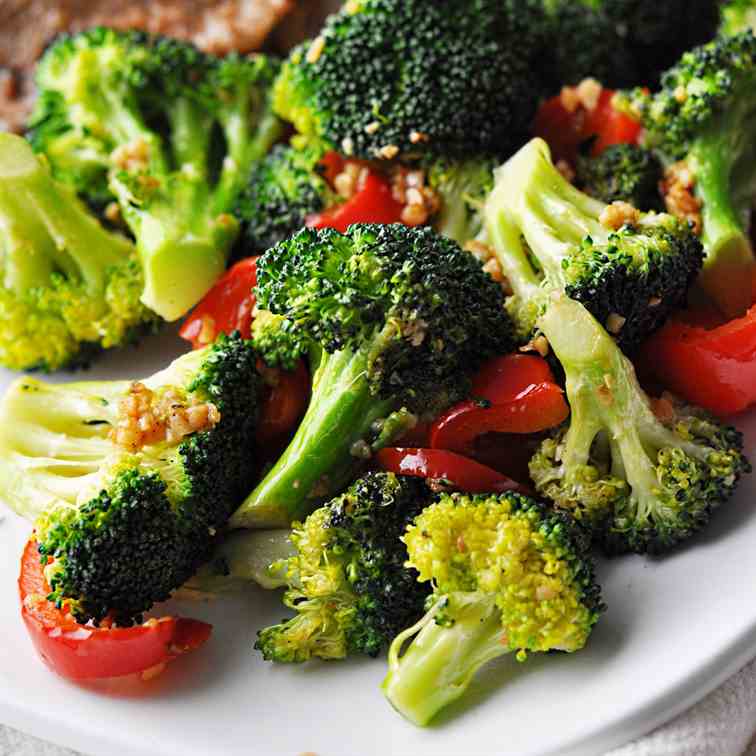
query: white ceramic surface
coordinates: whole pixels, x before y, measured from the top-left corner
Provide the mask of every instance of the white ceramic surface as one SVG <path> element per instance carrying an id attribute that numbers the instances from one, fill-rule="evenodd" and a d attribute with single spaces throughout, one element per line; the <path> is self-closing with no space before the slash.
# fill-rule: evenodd
<path id="1" fill-rule="evenodd" d="M 80 687 L 55 677 L 37 659 L 20 621 L 15 584 L 20 550 L 29 525 L 8 513 L 0 524 L 0 721 L 39 736 L 92 754 L 208 756 L 212 754 L 267 756 L 313 752 L 321 756 L 454 756 L 462 754 L 521 756 L 549 754 L 589 756 L 640 735 L 692 704 L 756 654 L 756 515 L 756 475 L 744 483 L 738 497 L 718 513 L 711 527 L 687 548 L 663 560 L 628 558 L 600 564 L 600 576 L 609 609 L 596 629 L 588 648 L 578 654 L 532 657 L 524 665 L 507 658 L 485 669 L 464 701 L 432 729 L 416 730 L 392 711 L 378 690 L 385 668 L 381 659 L 277 668 L 263 662 L 252 648 L 256 630 L 285 616 L 276 594 L 253 589 L 245 597 L 208 604 L 182 604 L 179 610 L 215 623 L 214 637 L 204 650 L 173 665 L 161 678 L 136 688 L 124 683 Z M 90 372 L 91 377 L 141 377 L 175 356 L 182 346 L 169 332 L 138 349 L 111 355 Z M 756 413 L 740 421 L 752 454 L 756 449 Z M 0 372 L 0 390 L 11 378 Z"/>

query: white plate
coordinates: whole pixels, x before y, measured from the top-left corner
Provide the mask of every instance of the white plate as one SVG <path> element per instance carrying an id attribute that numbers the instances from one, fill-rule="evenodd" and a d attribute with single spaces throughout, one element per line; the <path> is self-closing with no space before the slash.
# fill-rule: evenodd
<path id="1" fill-rule="evenodd" d="M 597 627 L 587 649 L 577 654 L 531 657 L 524 665 L 507 658 L 486 668 L 463 703 L 431 729 L 419 730 L 404 722 L 384 700 L 378 688 L 384 673 L 384 661 L 371 659 L 278 668 L 263 662 L 252 648 L 256 631 L 286 615 L 275 594 L 253 589 L 243 598 L 209 604 L 183 604 L 181 611 L 215 623 L 213 639 L 205 649 L 172 665 L 163 676 L 136 689 L 120 684 L 80 687 L 55 677 L 37 659 L 20 620 L 16 587 L 19 553 L 29 525 L 9 514 L 0 525 L 0 721 L 53 741 L 93 754 L 175 754 L 180 756 L 297 754 L 308 751 L 324 756 L 457 756 L 465 754 L 590 756 L 638 736 L 692 704 L 756 654 L 756 519 L 753 505 L 756 480 L 746 480 L 738 497 L 717 515 L 710 529 L 687 548 L 663 560 L 627 558 L 601 564 L 600 575 L 609 609 Z M 182 349 L 173 334 L 165 334 L 139 349 L 109 356 L 89 374 L 92 378 L 146 376 Z M 756 414 L 739 422 L 747 432 L 748 449 L 756 450 Z M 0 388 L 4 388 L 11 376 L 0 374 Z"/>

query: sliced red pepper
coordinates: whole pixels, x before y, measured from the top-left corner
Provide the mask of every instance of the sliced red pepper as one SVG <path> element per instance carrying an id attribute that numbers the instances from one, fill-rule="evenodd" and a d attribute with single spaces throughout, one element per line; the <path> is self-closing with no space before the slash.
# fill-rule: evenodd
<path id="1" fill-rule="evenodd" d="M 432 426 L 430 440 L 431 448 L 452 450 L 472 454 L 474 440 L 484 434 L 492 432 L 522 434 L 538 433 L 558 425 L 568 417 L 569 410 L 561 388 L 554 383 L 546 382 L 530 387 L 514 400 L 495 404 L 484 404 L 474 400 L 460 403 L 443 414 Z"/>
<path id="2" fill-rule="evenodd" d="M 682 314 L 672 319 L 645 344 L 641 356 L 644 367 L 676 394 L 719 415 L 735 414 L 756 403 L 756 305 L 745 316 L 709 329 L 700 326 L 700 322 L 707 322 L 708 317 Z"/>
<path id="3" fill-rule="evenodd" d="M 333 186 L 336 177 L 344 170 L 345 160 L 341 155 L 334 151 L 330 151 L 321 158 L 319 165 L 319 171 L 328 183 Z"/>
<path id="4" fill-rule="evenodd" d="M 640 123 L 625 113 L 614 108 L 613 104 L 614 90 L 604 88 L 601 92 L 596 107 L 590 111 L 580 106 L 571 112 L 564 107 L 560 94 L 549 99 L 541 105 L 534 121 L 533 134 L 541 137 L 550 145 L 555 161 L 562 159 L 574 164 L 581 145 L 589 139 L 595 138 L 592 148 L 592 154 L 598 155 L 611 145 L 626 143 L 633 144 L 638 142 L 641 130 Z"/>
<path id="5" fill-rule="evenodd" d="M 530 493 L 529 489 L 495 470 L 463 456 L 446 450 L 396 447 L 387 447 L 376 452 L 376 459 L 381 469 L 398 474 L 419 477 L 442 482 L 457 490 L 470 493 L 501 493 L 507 491 L 517 491 L 523 493 Z"/>
<path id="6" fill-rule="evenodd" d="M 230 334 L 238 329 L 243 338 L 249 338 L 251 334 L 252 315 L 256 301 L 253 291 L 257 281 L 256 256 L 239 261 L 228 270 L 187 317 L 179 332 L 180 337 L 191 342 L 194 349 L 201 348 L 211 343 L 222 333 Z"/>
<path id="7" fill-rule="evenodd" d="M 46 598 L 51 589 L 45 577 L 36 541 L 32 538 L 27 542 L 22 557 L 20 574 L 18 583 L 22 609 L 22 617 L 36 650 L 47 665 L 59 675 L 74 680 L 110 678 L 151 671 L 181 655 L 197 649 L 207 641 L 211 633 L 211 625 L 196 620 L 171 616 L 151 619 L 139 626 L 124 628 L 96 627 L 77 623 L 70 614 L 58 608 Z"/>
<path id="8" fill-rule="evenodd" d="M 305 411 L 310 395 L 310 384 L 309 373 L 301 360 L 293 372 L 264 368 L 266 374 L 272 376 L 269 393 L 263 405 L 256 435 L 258 443 L 268 444 L 282 439 L 292 430 Z"/>
<path id="9" fill-rule="evenodd" d="M 362 187 L 352 197 L 342 204 L 318 214 L 310 216 L 305 223 L 308 227 L 317 229 L 332 228 L 342 233 L 351 225 L 357 223 L 367 223 L 388 224 L 400 222 L 404 206 L 395 200 L 388 180 L 373 172 L 369 172 Z"/>
<path id="10" fill-rule="evenodd" d="M 495 403 L 511 401 L 531 387 L 546 382 L 554 383 L 555 379 L 546 359 L 533 355 L 516 353 L 490 359 L 480 369 L 473 378 L 471 395 Z"/>

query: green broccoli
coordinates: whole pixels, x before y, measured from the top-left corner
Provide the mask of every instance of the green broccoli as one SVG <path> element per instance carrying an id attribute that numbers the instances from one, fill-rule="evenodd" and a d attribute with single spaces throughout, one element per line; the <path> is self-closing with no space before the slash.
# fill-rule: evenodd
<path id="1" fill-rule="evenodd" d="M 587 77 L 594 77 L 609 87 L 647 86 L 655 84 L 661 73 L 689 48 L 707 42 L 715 36 L 720 18 L 719 12 L 720 0 L 668 0 L 664 3 L 653 0 L 544 0 L 544 5 L 551 22 L 551 32 L 548 37 L 550 72 L 553 85 L 574 84 Z"/>
<path id="2" fill-rule="evenodd" d="M 534 43 L 534 31 L 545 25 L 538 4 L 524 0 L 445 0 L 429 3 L 419 0 L 354 0 L 328 19 L 319 36 L 293 50 L 273 90 L 275 111 L 302 134 L 321 141 L 331 149 L 367 159 L 430 154 L 437 156 L 473 157 L 479 154 L 507 154 L 527 134 L 543 88 L 536 69 L 541 47 Z"/>
<path id="3" fill-rule="evenodd" d="M 205 562 L 214 538 L 253 481 L 254 466 L 251 462 L 261 381 L 256 372 L 256 355 L 251 343 L 235 335 L 175 360 L 168 368 L 140 383 L 121 381 L 52 385 L 24 377 L 11 386 L 0 406 L 0 496 L 14 511 L 35 521 L 36 538 L 52 591 L 51 600 L 68 606 L 80 622 L 99 621 L 108 613 L 121 625 L 134 621 L 155 602 L 165 600 Z"/>
<path id="4" fill-rule="evenodd" d="M 636 145 L 622 144 L 611 146 L 597 156 L 582 153 L 577 159 L 575 184 L 588 195 L 609 204 L 616 201 L 624 201 L 641 210 L 663 210 L 659 186 L 662 176 L 661 164 L 652 152 Z"/>
<path id="5" fill-rule="evenodd" d="M 278 662 L 303 662 L 312 658 L 341 659 L 350 654 L 376 655 L 404 628 L 421 617 L 429 587 L 418 582 L 416 570 L 405 567 L 407 553 L 401 538 L 407 526 L 432 497 L 423 481 L 387 473 L 368 473 L 345 492 L 311 514 L 304 523 L 295 523 L 291 538 L 297 553 L 274 568 L 285 571 L 289 585 L 283 602 L 297 613 L 293 618 L 261 631 L 256 646 L 267 660 Z"/>
<path id="6" fill-rule="evenodd" d="M 566 373 L 567 396 L 572 414 L 568 425 L 546 440 L 530 462 L 530 472 L 539 492 L 592 529 L 596 539 L 610 554 L 629 552 L 663 553 L 707 524 L 714 509 L 731 498 L 741 476 L 751 468 L 742 451 L 742 434 L 720 423 L 697 408 L 665 400 L 655 408 L 639 386 L 632 365 L 596 320 L 581 304 L 562 295 L 554 297 L 538 323 Z"/>
<path id="7" fill-rule="evenodd" d="M 585 533 L 567 518 L 526 497 L 509 492 L 500 496 L 445 494 L 417 517 L 403 538 L 409 555 L 407 566 L 418 570 L 420 582 L 432 584 L 431 608 L 421 620 L 398 635 L 390 647 L 388 672 L 382 687 L 387 698 L 400 713 L 416 725 L 426 725 L 444 707 L 463 696 L 478 669 L 495 658 L 514 652 L 521 661 L 528 653 L 555 650 L 573 652 L 583 648 L 603 608 Z"/>
<path id="8" fill-rule="evenodd" d="M 632 93 L 629 105 L 642 119 L 645 130 L 644 145 L 658 152 L 666 167 L 682 161 L 694 180 L 694 192 L 701 204 L 702 238 L 706 256 L 701 284 L 723 312 L 732 317 L 743 313 L 751 303 L 751 281 L 756 265 L 748 230 L 751 205 L 756 189 L 756 150 L 752 136 L 752 92 L 756 83 L 756 38 L 750 30 L 736 36 L 724 37 L 684 54 L 678 63 L 664 74 L 660 92 L 653 94 L 640 90 Z"/>
<path id="9" fill-rule="evenodd" d="M 612 332 L 623 349 L 632 350 L 665 320 L 670 311 L 685 303 L 687 291 L 700 269 L 703 255 L 701 245 L 686 223 L 666 214 L 640 213 L 629 205 L 609 206 L 580 192 L 563 177 L 551 162 L 548 146 L 541 139 L 533 139 L 496 172 L 496 186 L 487 199 L 485 211 L 488 236 L 515 296 L 508 303 L 524 335 L 531 332 L 549 294 L 562 291 L 585 305 L 592 314 Z"/>
<path id="10" fill-rule="evenodd" d="M 318 164 L 322 156 L 321 150 L 311 146 L 298 147 L 281 145 L 274 148 L 264 160 L 253 167 L 246 186 L 236 204 L 235 214 L 241 224 L 241 234 L 238 245 L 241 249 L 240 257 L 260 254 L 290 236 L 304 226 L 308 216 L 336 204 L 338 197 L 318 170 Z"/>
<path id="11" fill-rule="evenodd" d="M 12 369 L 37 369 L 49 371 L 85 363 L 97 349 L 118 346 L 132 340 L 141 329 L 156 324 L 158 318 L 139 302 L 143 287 L 143 277 L 134 246 L 122 236 L 106 231 L 67 187 L 53 180 L 45 163 L 37 158 L 23 138 L 0 133 L 0 246 L 3 281 L 0 291 L 0 364 Z"/>
<path id="12" fill-rule="evenodd" d="M 36 71 L 36 84 L 41 96 L 31 122 L 31 138 L 35 148 L 46 155 L 57 179 L 70 183 L 79 193 L 96 201 L 109 193 L 117 198 L 123 218 L 134 235 L 145 276 L 144 304 L 169 321 L 179 318 L 204 295 L 224 269 L 228 253 L 238 233 L 238 223 L 230 213 L 253 163 L 261 159 L 282 132 L 282 126 L 269 109 L 268 92 L 279 66 L 263 56 L 244 58 L 233 55 L 221 60 L 203 54 L 189 43 L 141 33 L 98 28 L 61 38 L 45 51 Z"/>
<path id="13" fill-rule="evenodd" d="M 232 518 L 235 527 L 273 527 L 304 517 L 321 502 L 340 491 L 372 453 L 404 433 L 420 416 L 432 416 L 466 395 L 469 374 L 488 357 L 512 349 L 512 331 L 501 290 L 473 258 L 454 243 L 426 228 L 410 228 L 400 225 L 355 225 L 344 236 L 330 229 L 320 231 L 305 229 L 268 251 L 258 260 L 258 305 L 284 319 L 271 319 L 275 344 L 291 333 L 294 350 L 307 343 L 316 347 L 311 403 L 289 447 Z"/>
<path id="14" fill-rule="evenodd" d="M 756 34 L 756 2 L 753 0 L 727 0 L 722 7 L 720 33 L 724 35 L 734 35 L 750 29 Z"/>

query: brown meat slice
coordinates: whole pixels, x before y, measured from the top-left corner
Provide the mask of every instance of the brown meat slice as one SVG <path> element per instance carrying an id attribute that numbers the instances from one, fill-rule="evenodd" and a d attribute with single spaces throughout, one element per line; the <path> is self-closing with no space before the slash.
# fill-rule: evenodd
<path id="1" fill-rule="evenodd" d="M 118 28 L 137 28 L 180 38 L 190 39 L 207 51 L 221 55 L 231 51 L 248 52 L 259 48 L 275 25 L 287 14 L 294 4 L 293 0 L 139 0 L 127 3 L 119 0 L 0 0 L 0 68 L 7 72 L 0 71 L 0 129 L 20 130 L 27 113 L 31 98 L 29 80 L 33 65 L 50 40 L 63 31 L 77 31 L 97 25 L 106 25 Z"/>

